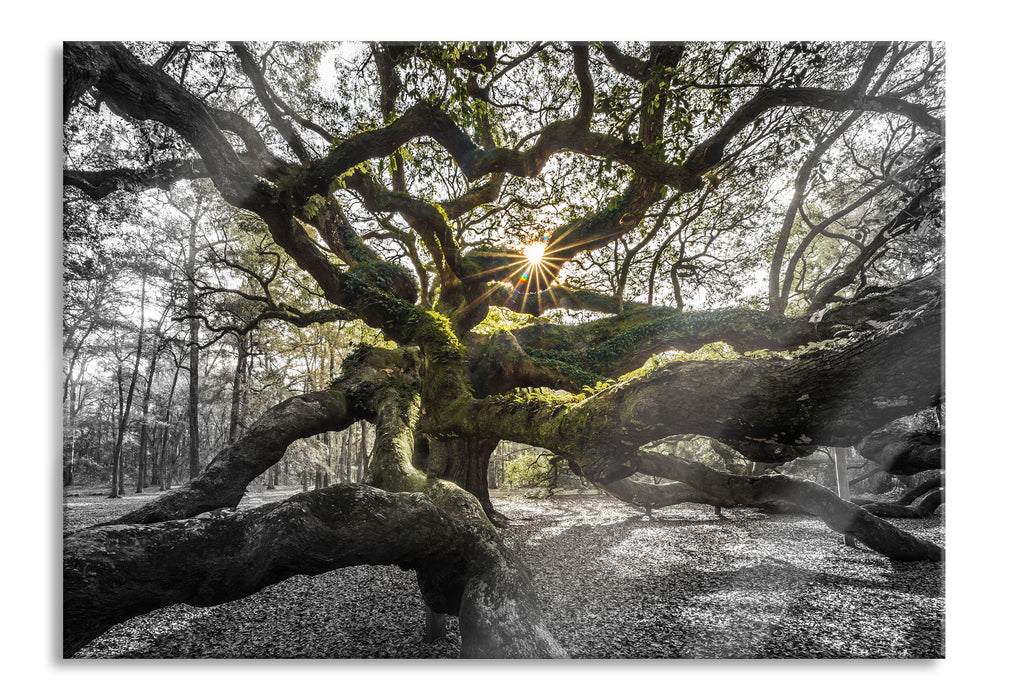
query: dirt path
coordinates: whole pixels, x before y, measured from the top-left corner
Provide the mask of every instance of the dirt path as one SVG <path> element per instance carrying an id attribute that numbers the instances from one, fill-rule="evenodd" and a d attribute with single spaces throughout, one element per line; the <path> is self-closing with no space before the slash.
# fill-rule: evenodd
<path id="1" fill-rule="evenodd" d="M 500 498 L 494 504 L 512 521 L 503 536 L 531 568 L 551 629 L 575 658 L 788 658 L 793 657 L 930 658 L 943 657 L 944 576 L 941 564 L 891 562 L 862 548 L 844 547 L 838 535 L 811 518 L 765 514 L 749 509 L 724 510 L 725 518 L 716 518 L 711 507 L 682 505 L 657 512 L 651 521 L 640 511 L 602 495 L 550 499 Z M 80 652 L 79 657 L 179 657 L 444 658 L 458 655 L 458 628 L 450 623 L 448 639 L 426 645 L 420 638 L 424 611 L 412 573 L 393 567 L 355 567 L 315 577 L 295 577 L 242 600 L 205 609 L 177 605 L 137 618 L 114 628 Z M 115 512 L 136 507 L 148 495 L 115 501 L 86 496 L 68 498 L 64 516 L 69 529 L 107 519 Z M 921 536 L 944 545 L 944 529 L 940 517 L 900 523 Z M 248 505 L 291 495 L 287 492 L 253 494 Z"/>

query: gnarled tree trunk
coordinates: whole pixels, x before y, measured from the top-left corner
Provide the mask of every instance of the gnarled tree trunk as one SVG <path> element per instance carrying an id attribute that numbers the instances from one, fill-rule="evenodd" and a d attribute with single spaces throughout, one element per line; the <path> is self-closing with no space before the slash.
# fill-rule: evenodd
<path id="1" fill-rule="evenodd" d="M 505 518 L 495 510 L 490 499 L 488 481 L 488 471 L 491 456 L 499 441 L 495 439 L 485 439 L 477 437 L 462 437 L 453 439 L 429 440 L 425 468 L 429 477 L 446 479 L 458 485 L 475 496 L 492 522 L 502 524 Z"/>

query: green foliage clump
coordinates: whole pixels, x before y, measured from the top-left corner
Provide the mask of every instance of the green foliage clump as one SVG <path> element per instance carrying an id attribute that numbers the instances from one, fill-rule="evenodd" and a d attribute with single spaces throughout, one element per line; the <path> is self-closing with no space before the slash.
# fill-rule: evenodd
<path id="1" fill-rule="evenodd" d="M 472 332 L 483 335 L 491 335 L 500 331 L 513 331 L 536 323 L 536 317 L 526 314 L 513 311 L 504 307 L 491 306 L 485 318 L 477 325 L 473 327 Z"/>
<path id="2" fill-rule="evenodd" d="M 554 392 L 547 389 L 535 387 L 536 388 L 519 387 L 505 394 L 498 394 L 489 399 L 491 403 L 522 410 L 557 409 L 576 401 L 575 395 L 559 392 Z"/>
<path id="3" fill-rule="evenodd" d="M 550 483 L 553 470 L 548 459 L 541 455 L 526 453 L 506 462 L 504 468 L 504 479 L 502 485 L 506 488 L 526 488 L 547 487 Z"/>
<path id="4" fill-rule="evenodd" d="M 526 452 L 506 462 L 504 466 L 504 479 L 501 485 L 505 488 L 525 488 L 533 490 L 525 494 L 529 497 L 550 497 L 557 489 L 568 488 L 583 488 L 587 483 L 571 472 L 566 461 L 547 452 L 539 453 Z"/>
<path id="5" fill-rule="evenodd" d="M 583 361 L 580 354 L 575 352 L 559 350 L 544 350 L 532 348 L 526 348 L 526 353 L 540 364 L 556 369 L 560 372 L 586 386 L 593 386 L 602 381 L 607 381 L 606 376 L 583 369 Z"/>

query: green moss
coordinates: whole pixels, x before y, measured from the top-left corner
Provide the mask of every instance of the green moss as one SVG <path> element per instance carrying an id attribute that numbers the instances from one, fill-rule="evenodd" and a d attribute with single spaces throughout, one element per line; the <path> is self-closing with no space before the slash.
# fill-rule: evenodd
<path id="1" fill-rule="evenodd" d="M 352 344 L 350 353 L 342 359 L 341 370 L 341 375 L 332 381 L 331 386 L 335 385 L 349 378 L 352 373 L 359 368 L 364 365 L 374 346 L 363 344 Z"/>
<path id="2" fill-rule="evenodd" d="M 458 339 L 453 330 L 451 322 L 447 317 L 434 311 L 413 307 L 413 312 L 406 321 L 405 327 L 411 340 L 421 347 L 431 360 L 438 362 L 453 363 L 461 363 L 465 356 L 465 349 Z"/>
<path id="3" fill-rule="evenodd" d="M 667 309 L 635 309 L 575 329 L 571 332 L 544 333 L 536 338 L 541 350 L 526 349 L 528 354 L 582 370 L 597 377 L 607 375 L 627 357 L 651 345 L 681 341 L 682 345 L 689 347 L 705 346 L 719 338 L 744 339 L 751 337 L 767 337 L 779 328 L 792 322 L 787 319 L 768 319 L 767 313 L 746 309 L 731 309 L 691 313 L 672 312 Z M 737 356 L 729 350 L 691 359 L 728 359 Z"/>
<path id="4" fill-rule="evenodd" d="M 527 355 L 536 360 L 537 364 L 554 369 L 582 385 L 591 386 L 607 381 L 605 374 L 586 371 L 583 366 L 592 364 L 592 358 L 586 358 L 586 354 L 575 352 L 559 350 L 540 350 L 531 348 L 526 350 Z"/>
<path id="5" fill-rule="evenodd" d="M 492 536 L 496 537 L 496 531 L 484 512 L 477 499 L 471 494 L 452 482 L 442 480 L 428 479 L 424 493 L 436 506 L 452 520 L 460 522 L 464 525 L 487 533 Z"/>

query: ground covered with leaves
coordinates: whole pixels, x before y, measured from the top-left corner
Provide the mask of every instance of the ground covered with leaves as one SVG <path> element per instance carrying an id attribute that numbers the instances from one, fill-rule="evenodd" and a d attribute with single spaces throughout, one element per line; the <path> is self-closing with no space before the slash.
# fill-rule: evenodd
<path id="1" fill-rule="evenodd" d="M 892 562 L 862 547 L 846 547 L 839 536 L 813 517 L 773 515 L 752 509 L 724 509 L 720 519 L 709 506 L 682 505 L 660 510 L 647 519 L 642 511 L 605 495 L 538 498 L 494 497 L 495 506 L 511 520 L 502 536 L 530 568 L 551 630 L 574 658 L 940 658 L 944 656 L 944 574 L 942 564 Z M 297 576 L 241 600 L 207 608 L 175 605 L 129 620 L 108 631 L 77 654 L 82 658 L 450 658 L 459 655 L 459 634 L 455 619 L 450 617 L 447 638 L 430 643 L 423 642 L 424 609 L 412 571 L 363 565 L 313 577 Z M 136 507 L 155 493 L 114 500 L 85 489 L 67 496 L 64 506 L 64 531 L 99 523 Z M 900 527 L 944 545 L 943 518 L 897 522 Z M 248 507 L 293 494 L 288 490 L 250 494 L 241 506 Z"/>

